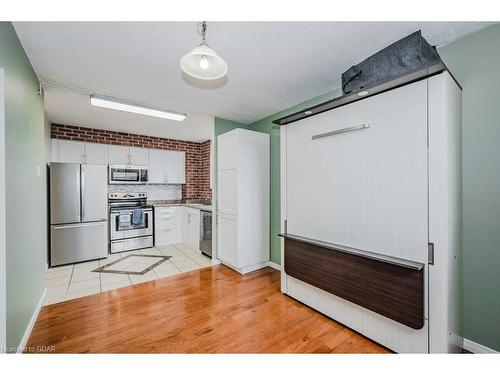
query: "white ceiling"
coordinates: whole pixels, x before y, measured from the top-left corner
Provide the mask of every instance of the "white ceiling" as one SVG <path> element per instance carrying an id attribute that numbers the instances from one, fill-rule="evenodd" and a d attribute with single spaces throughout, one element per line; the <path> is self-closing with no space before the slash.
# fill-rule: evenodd
<path id="1" fill-rule="evenodd" d="M 329 91 L 340 85 L 340 74 L 349 67 L 409 33 L 421 29 L 425 38 L 433 45 L 441 45 L 484 27 L 489 24 L 476 22 L 401 23 L 381 22 L 208 22 L 207 42 L 227 61 L 229 68 L 228 79 L 224 86 L 210 89 L 193 87 L 183 79 L 179 66 L 179 58 L 200 42 L 195 22 L 98 22 L 15 22 L 14 26 L 40 80 L 57 82 L 69 86 L 79 87 L 95 93 L 123 98 L 188 114 L 187 120 L 179 123 L 103 109 L 90 107 L 87 96 L 56 89 L 46 89 L 46 109 L 51 121 L 98 127 L 182 139 L 204 140 L 211 137 L 213 116 L 250 123 Z"/>

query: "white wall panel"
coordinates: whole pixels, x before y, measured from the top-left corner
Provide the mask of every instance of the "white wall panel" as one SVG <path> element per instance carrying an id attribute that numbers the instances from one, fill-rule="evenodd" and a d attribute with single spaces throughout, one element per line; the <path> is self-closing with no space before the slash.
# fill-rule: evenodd
<path id="1" fill-rule="evenodd" d="M 286 165 L 286 178 L 287 232 L 296 235 L 312 238 L 317 238 L 317 223 L 318 198 L 316 194 L 317 166 L 318 161 L 314 150 L 315 144 L 310 140 L 315 130 L 300 122 L 298 122 L 287 126 Z"/>

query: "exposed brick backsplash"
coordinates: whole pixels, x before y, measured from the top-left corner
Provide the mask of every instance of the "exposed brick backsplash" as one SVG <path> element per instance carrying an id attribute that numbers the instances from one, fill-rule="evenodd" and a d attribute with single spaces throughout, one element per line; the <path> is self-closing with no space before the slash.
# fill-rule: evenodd
<path id="1" fill-rule="evenodd" d="M 186 182 L 182 187 L 182 199 L 194 199 L 211 200 L 212 194 L 210 187 L 210 140 L 201 143 L 163 138 L 137 134 L 126 133 L 100 129 L 58 124 L 51 124 L 51 138 L 88 142 L 128 146 L 180 151 L 185 151 L 186 159 Z"/>

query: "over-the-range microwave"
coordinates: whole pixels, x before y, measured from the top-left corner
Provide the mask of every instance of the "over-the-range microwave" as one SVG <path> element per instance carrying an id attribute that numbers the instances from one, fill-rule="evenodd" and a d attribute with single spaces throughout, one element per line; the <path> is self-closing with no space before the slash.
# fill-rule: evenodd
<path id="1" fill-rule="evenodd" d="M 108 184 L 144 184 L 148 183 L 148 166 L 120 165 L 112 165 L 110 164 L 108 168 L 109 172 L 109 177 Z"/>

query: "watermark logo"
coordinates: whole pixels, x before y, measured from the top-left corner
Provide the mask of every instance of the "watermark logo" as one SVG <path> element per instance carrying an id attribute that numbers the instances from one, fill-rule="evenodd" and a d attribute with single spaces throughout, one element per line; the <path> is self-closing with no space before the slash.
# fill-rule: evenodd
<path id="1" fill-rule="evenodd" d="M 32 346 L 20 347 L 21 348 L 15 347 L 6 347 L 4 346 L 0 347 L 0 353 L 53 353 L 57 350 L 55 349 L 55 345 L 46 346 L 44 345 L 40 345 L 36 346 Z"/>

